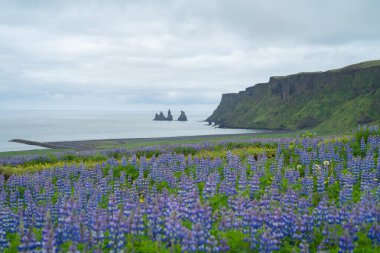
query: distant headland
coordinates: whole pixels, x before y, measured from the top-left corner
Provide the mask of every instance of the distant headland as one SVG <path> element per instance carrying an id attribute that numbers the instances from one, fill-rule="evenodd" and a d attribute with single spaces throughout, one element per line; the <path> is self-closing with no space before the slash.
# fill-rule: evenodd
<path id="1" fill-rule="evenodd" d="M 223 94 L 219 105 L 210 117 L 205 120 L 221 127 L 230 128 L 295 130 L 304 129 L 312 129 L 329 132 L 342 131 L 350 131 L 358 125 L 378 125 L 380 121 L 380 59 L 356 64 L 337 69 L 324 72 L 317 72 L 301 73 L 285 76 L 271 77 L 268 83 L 260 83 L 237 93 Z"/>
<path id="2" fill-rule="evenodd" d="M 168 114 L 169 115 L 165 116 L 162 111 L 158 114 L 156 112 L 154 119 L 152 120 L 159 121 L 173 121 L 173 114 L 172 116 L 171 111 L 169 108 L 168 113 Z M 178 121 L 187 121 L 187 117 L 184 111 L 181 110 L 181 113 L 178 119 Z"/>

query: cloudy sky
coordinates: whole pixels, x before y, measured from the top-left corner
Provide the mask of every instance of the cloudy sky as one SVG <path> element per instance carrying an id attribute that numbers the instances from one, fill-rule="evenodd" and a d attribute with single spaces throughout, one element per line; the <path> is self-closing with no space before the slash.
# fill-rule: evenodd
<path id="1" fill-rule="evenodd" d="M 260 82 L 265 82 L 273 75 L 284 75 L 297 72 L 327 70 L 366 60 L 380 59 L 380 0 L 317 0 L 313 1 L 295 0 L 274 1 L 270 0 L 166 0 L 110 1 L 0 0 L 0 109 L 61 109 L 126 110 L 164 110 L 169 107 L 176 108 L 213 110 L 219 102 L 222 93 L 237 92 Z"/>

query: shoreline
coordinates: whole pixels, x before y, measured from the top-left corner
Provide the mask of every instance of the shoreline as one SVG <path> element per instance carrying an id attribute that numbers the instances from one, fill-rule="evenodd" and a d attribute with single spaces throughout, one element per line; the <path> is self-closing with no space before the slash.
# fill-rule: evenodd
<path id="1" fill-rule="evenodd" d="M 22 144 L 38 146 L 51 149 L 64 149 L 87 150 L 91 150 L 103 145 L 110 145 L 114 146 L 132 144 L 130 143 L 149 142 L 159 142 L 182 141 L 189 141 L 193 140 L 195 141 L 211 139 L 225 139 L 237 137 L 239 138 L 250 137 L 254 138 L 259 136 L 263 134 L 275 134 L 273 135 L 291 133 L 294 131 L 282 130 L 274 130 L 268 131 L 266 130 L 262 132 L 252 133 L 228 134 L 202 135 L 186 136 L 159 137 L 129 138 L 105 139 L 82 140 L 68 141 L 63 141 L 43 142 L 21 139 L 13 139 L 8 142 L 22 143 Z"/>

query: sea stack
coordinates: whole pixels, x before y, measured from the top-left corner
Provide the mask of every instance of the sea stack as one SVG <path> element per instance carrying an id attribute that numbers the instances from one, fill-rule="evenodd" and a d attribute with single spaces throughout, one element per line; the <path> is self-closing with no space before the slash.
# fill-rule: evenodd
<path id="1" fill-rule="evenodd" d="M 167 120 L 163 113 L 164 112 L 160 112 L 160 114 L 158 114 L 156 113 L 154 120 L 159 121 L 163 121 Z"/>
<path id="2" fill-rule="evenodd" d="M 181 110 L 181 113 L 178 119 L 178 121 L 187 121 L 187 117 L 184 111 Z"/>
<path id="3" fill-rule="evenodd" d="M 168 111 L 168 115 L 166 119 L 166 120 L 171 121 L 173 120 L 173 117 L 171 113 L 170 108 Z"/>
<path id="4" fill-rule="evenodd" d="M 171 113 L 170 108 L 168 111 L 168 115 L 166 118 L 162 111 L 161 110 L 160 114 L 157 114 L 156 112 L 154 119 L 152 120 L 159 121 L 173 121 L 173 115 Z"/>

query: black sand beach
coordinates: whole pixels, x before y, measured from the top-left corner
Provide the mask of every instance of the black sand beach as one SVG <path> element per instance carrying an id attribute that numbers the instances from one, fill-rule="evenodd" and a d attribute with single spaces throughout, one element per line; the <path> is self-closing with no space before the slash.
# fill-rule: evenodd
<path id="1" fill-rule="evenodd" d="M 90 150 L 107 147 L 114 148 L 121 147 L 127 145 L 131 145 L 141 143 L 154 145 L 155 144 L 171 143 L 173 142 L 177 143 L 183 141 L 188 142 L 195 141 L 193 142 L 206 141 L 214 141 L 226 139 L 231 139 L 235 138 L 240 139 L 253 138 L 258 137 L 264 135 L 267 137 L 276 136 L 274 135 L 290 133 L 290 131 L 285 131 L 280 130 L 276 131 L 270 131 L 258 133 L 231 134 L 213 135 L 184 136 L 172 137 L 164 137 L 142 138 L 134 138 L 112 139 L 89 140 L 69 141 L 46 142 L 42 142 L 22 139 L 13 139 L 9 141 L 14 142 L 30 145 L 33 145 L 53 149 L 65 149 L 86 150 Z"/>

